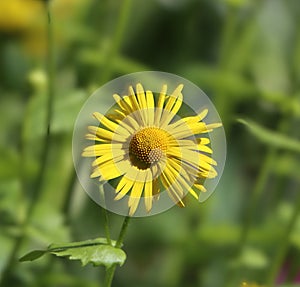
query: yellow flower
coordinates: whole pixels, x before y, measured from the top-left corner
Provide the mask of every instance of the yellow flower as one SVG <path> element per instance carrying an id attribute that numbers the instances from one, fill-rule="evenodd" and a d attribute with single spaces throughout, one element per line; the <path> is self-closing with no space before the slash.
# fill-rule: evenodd
<path id="1" fill-rule="evenodd" d="M 183 105 L 183 85 L 179 85 L 168 97 L 167 92 L 167 86 L 163 85 L 161 92 L 156 96 L 150 91 L 144 91 L 142 84 L 136 84 L 136 91 L 130 86 L 128 95 L 121 97 L 115 93 L 116 105 L 105 116 L 95 111 L 94 116 L 99 122 L 99 126 L 88 126 L 87 139 L 94 141 L 94 144 L 85 148 L 82 155 L 86 157 L 94 157 L 92 178 L 99 177 L 100 182 L 117 179 L 115 187 L 116 195 L 114 200 L 119 200 L 128 194 L 128 201 L 129 215 L 132 216 L 136 211 L 142 196 L 148 213 L 152 208 L 153 200 L 158 198 L 160 193 L 165 190 L 171 199 L 180 206 L 184 206 L 183 200 L 187 191 L 198 199 L 198 193 L 206 191 L 203 184 L 206 179 L 216 177 L 217 173 L 214 167 L 217 163 L 211 156 L 210 140 L 205 134 L 220 126 L 220 123 L 206 124 L 203 121 L 208 112 L 207 108 L 196 115 L 182 118 L 178 116 Z"/>
<path id="2" fill-rule="evenodd" d="M 23 31 L 34 28 L 40 15 L 43 14 L 43 10 L 42 1 L 30 0 L 0 0 L 0 30 L 11 32 L 16 32 Z"/>

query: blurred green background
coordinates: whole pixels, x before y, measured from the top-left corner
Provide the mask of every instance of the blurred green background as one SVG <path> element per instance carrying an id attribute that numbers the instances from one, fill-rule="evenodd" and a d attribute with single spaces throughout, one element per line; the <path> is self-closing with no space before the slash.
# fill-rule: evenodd
<path id="1" fill-rule="evenodd" d="M 93 238 L 104 235 L 103 220 L 100 207 L 89 198 L 77 181 L 74 171 L 71 145 L 74 122 L 83 103 L 94 90 L 109 80 L 128 73 L 149 70 L 165 71 L 187 78 L 204 90 L 216 106 L 223 121 L 227 137 L 228 150 L 225 170 L 216 192 L 202 205 L 191 199 L 186 209 L 175 207 L 165 213 L 151 217 L 132 220 L 125 241 L 124 249 L 128 256 L 125 265 L 117 270 L 113 286 L 156 287 L 230 287 L 239 286 L 245 281 L 267 286 L 300 286 L 300 230 L 300 186 L 299 157 L 300 147 L 300 0 L 54 0 L 50 2 L 54 57 L 48 54 L 46 1 L 32 0 L 0 0 L 0 259 L 1 287 L 15 286 L 46 287 L 101 286 L 104 274 L 104 267 L 95 268 L 90 265 L 82 268 L 79 262 L 55 257 L 49 255 L 31 263 L 20 263 L 16 260 L 29 250 L 43 248 L 53 242 L 65 242 Z M 47 137 L 48 82 L 47 71 L 49 64 L 53 72 L 54 86 L 53 115 L 51 121 L 51 135 Z M 117 237 L 123 217 L 110 214 L 113 238 Z M 44 158 L 45 137 L 48 145 L 48 156 Z"/>

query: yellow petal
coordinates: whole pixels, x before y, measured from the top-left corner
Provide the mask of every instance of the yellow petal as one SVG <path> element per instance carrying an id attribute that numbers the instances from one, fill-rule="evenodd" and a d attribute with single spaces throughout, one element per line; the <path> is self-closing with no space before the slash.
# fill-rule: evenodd
<path id="1" fill-rule="evenodd" d="M 113 110 L 115 111 L 117 115 L 116 115 L 115 119 L 116 121 L 119 120 L 123 120 L 126 116 L 127 114 L 117 109 Z"/>
<path id="2" fill-rule="evenodd" d="M 213 153 L 212 149 L 210 147 L 200 144 L 197 146 L 199 151 L 204 152 L 211 154 Z"/>
<path id="3" fill-rule="evenodd" d="M 113 160 L 106 162 L 100 166 L 99 167 L 101 174 L 104 180 L 108 180 L 119 177 L 120 176 L 126 173 L 126 171 L 130 166 L 130 161 L 128 160 L 121 160 L 120 162 L 116 162 Z"/>
<path id="4" fill-rule="evenodd" d="M 141 121 L 137 121 L 134 117 L 133 119 L 134 114 L 131 114 L 127 116 L 122 120 L 123 121 L 118 123 L 121 125 L 124 123 L 124 125 L 126 125 L 132 128 L 133 133 L 140 129 L 140 125 L 139 122 Z"/>
<path id="5" fill-rule="evenodd" d="M 170 160 L 168 162 L 168 168 L 172 174 L 176 174 L 176 181 L 181 187 L 187 191 L 191 188 L 192 183 L 189 178 L 189 177 L 183 168 L 181 167 L 176 166 L 175 162 Z M 182 192 L 181 197 L 185 196 L 184 195 L 184 192 Z"/>
<path id="6" fill-rule="evenodd" d="M 197 123 L 192 123 L 188 124 L 188 128 L 186 128 L 186 126 L 181 125 L 174 129 L 172 135 L 177 138 L 183 138 L 198 134 L 211 132 L 214 129 L 221 126 L 222 125 L 218 123 L 214 124 L 209 124 L 207 125 L 203 122 L 195 122 Z"/>
<path id="7" fill-rule="evenodd" d="M 138 176 L 139 180 L 134 182 L 134 184 L 132 188 L 128 202 L 128 205 L 130 209 L 129 211 L 129 215 L 132 216 L 135 212 L 138 206 L 144 187 L 146 177 L 147 173 L 143 170 L 140 170 Z"/>
<path id="8" fill-rule="evenodd" d="M 129 89 L 130 96 L 128 97 L 128 101 L 129 101 L 134 111 L 139 110 L 140 108 L 140 106 L 137 100 L 134 90 L 132 86 L 130 86 Z"/>
<path id="9" fill-rule="evenodd" d="M 158 101 L 156 106 L 157 108 L 155 110 L 155 126 L 159 126 L 160 121 L 166 96 L 167 90 L 167 85 L 163 85 L 162 89 L 160 93 Z"/>
<path id="10" fill-rule="evenodd" d="M 145 125 L 148 125 L 148 110 L 145 93 L 143 87 L 139 82 L 136 86 L 137 93 L 137 97 L 140 108 L 140 112 L 142 116 L 143 121 Z"/>
<path id="11" fill-rule="evenodd" d="M 169 98 L 164 108 L 162 117 L 161 118 L 160 126 L 163 128 L 170 122 L 177 113 L 179 110 L 182 104 L 182 102 L 183 96 L 181 92 L 183 88 L 183 86 L 182 84 L 177 87 Z"/>
<path id="12" fill-rule="evenodd" d="M 191 188 L 188 190 L 191 195 L 198 200 L 199 198 L 198 194 L 192 189 L 194 188 Z"/>
<path id="13" fill-rule="evenodd" d="M 188 130 L 186 130 L 187 134 L 186 136 L 184 131 L 179 131 L 180 137 L 186 137 L 191 131 L 193 136 L 194 135 L 201 133 L 207 133 L 208 131 L 207 127 L 206 127 L 205 123 L 201 122 L 197 123 L 188 124 Z M 176 137 L 178 138 L 178 136 L 176 133 Z"/>
<path id="14" fill-rule="evenodd" d="M 218 174 L 214 167 L 211 166 L 210 169 L 202 169 L 201 167 L 200 174 L 201 176 L 205 178 L 215 178 Z"/>
<path id="15" fill-rule="evenodd" d="M 159 183 L 157 178 L 155 178 L 152 182 L 152 191 L 153 199 L 157 199 L 158 201 L 160 194 L 160 190 Z"/>
<path id="16" fill-rule="evenodd" d="M 180 199 L 182 198 L 184 194 L 182 186 L 178 183 L 178 177 L 180 177 L 179 173 L 174 171 L 170 169 L 170 166 L 167 166 L 163 172 L 162 174 L 164 175 L 167 180 L 167 181 L 170 185 L 169 184 L 169 188 L 176 190 L 176 192 L 178 196 Z"/>
<path id="17" fill-rule="evenodd" d="M 122 98 L 123 97 L 121 97 L 117 94 L 113 94 L 113 97 L 115 101 L 119 106 L 123 112 L 125 111 L 127 112 L 125 113 L 130 112 L 130 108 Z"/>
<path id="18" fill-rule="evenodd" d="M 128 120 L 125 120 L 129 117 L 131 116 L 127 116 L 126 118 L 121 120 L 117 120 L 118 125 L 122 126 L 124 128 L 131 134 L 132 134 L 136 131 L 132 126 L 129 122 L 128 124 Z"/>
<path id="19" fill-rule="evenodd" d="M 154 97 L 152 91 L 147 90 L 146 93 L 146 95 L 147 107 L 151 109 L 154 109 Z"/>
<path id="20" fill-rule="evenodd" d="M 94 112 L 93 115 L 98 121 L 106 127 L 113 132 L 115 132 L 125 137 L 129 136 L 130 134 L 127 130 L 110 120 L 105 117 L 105 116 L 98 112 Z"/>
<path id="21" fill-rule="evenodd" d="M 130 96 L 125 95 L 122 99 L 124 100 L 125 104 L 127 104 L 128 115 L 130 112 L 134 112 L 134 110 L 130 100 Z"/>
<path id="22" fill-rule="evenodd" d="M 211 131 L 212 130 L 218 128 L 222 126 L 222 123 L 214 123 L 212 124 L 207 124 L 206 126 L 207 130 Z"/>
<path id="23" fill-rule="evenodd" d="M 133 89 L 131 85 L 129 88 L 130 95 L 128 98 L 128 102 L 129 100 L 132 107 L 133 111 L 130 115 L 135 118 L 138 123 L 141 123 L 145 125 L 145 119 L 143 115 L 142 116 L 142 111 L 139 103 L 137 99 Z"/>
<path id="24" fill-rule="evenodd" d="M 153 197 L 152 192 L 152 181 L 146 181 L 145 186 L 145 205 L 147 212 L 151 212 L 150 211 L 152 208 L 152 202 L 153 198 L 151 197 Z"/>
<path id="25" fill-rule="evenodd" d="M 204 161 L 212 165 L 215 165 L 216 167 L 217 163 L 215 160 L 208 156 L 204 154 L 199 153 L 201 154 L 199 154 L 200 160 L 202 162 Z"/>
<path id="26" fill-rule="evenodd" d="M 164 84 L 160 93 L 158 101 L 157 108 L 163 109 L 165 99 L 167 91 L 167 86 L 165 83 L 165 86 Z"/>
<path id="27" fill-rule="evenodd" d="M 208 138 L 197 138 L 197 142 L 200 144 L 206 145 L 210 143 L 210 139 Z"/>
<path id="28" fill-rule="evenodd" d="M 182 200 L 178 194 L 173 188 L 170 184 L 169 180 L 168 179 L 164 173 L 162 173 L 160 178 L 161 178 L 162 183 L 167 192 L 170 197 L 175 203 L 181 205 L 179 206 L 184 206 L 184 204 Z"/>
<path id="29" fill-rule="evenodd" d="M 148 124 L 149 126 L 153 126 L 154 124 L 154 100 L 153 93 L 151 91 L 147 91 L 146 93 L 146 97 L 148 109 Z"/>
<path id="30" fill-rule="evenodd" d="M 173 125 L 178 123 L 176 121 L 176 123 L 166 126 L 166 130 L 175 138 L 177 139 L 181 139 L 192 136 L 194 135 L 193 131 L 190 127 L 190 126 L 185 123 L 184 121 L 180 120 L 178 122 L 182 122 L 178 125 L 177 126 Z"/>
<path id="31" fill-rule="evenodd" d="M 119 160 L 124 160 L 125 151 L 120 150 L 122 151 L 108 152 L 106 153 L 100 157 L 96 158 L 93 162 L 92 165 L 93 167 L 97 166 L 101 166 L 104 163 L 108 161 L 113 160 L 116 162 L 121 161 Z"/>
<path id="32" fill-rule="evenodd" d="M 206 192 L 207 191 L 205 187 L 203 185 L 199 184 L 194 184 L 194 188 L 195 187 L 201 191 L 202 192 Z"/>
<path id="33" fill-rule="evenodd" d="M 198 168 L 200 164 L 200 159 L 199 155 L 200 155 L 198 152 L 187 149 L 183 147 L 182 148 L 178 148 L 172 147 L 173 148 L 169 148 L 167 152 L 167 155 L 171 157 L 175 157 L 182 161 L 187 163 L 194 167 Z"/>
<path id="34" fill-rule="evenodd" d="M 99 156 L 100 156 L 108 152 L 116 151 L 121 150 L 123 145 L 121 144 L 97 144 L 95 145 L 89 146 L 85 148 L 82 154 L 82 156 L 88 157 Z"/>
<path id="35" fill-rule="evenodd" d="M 164 109 L 168 111 L 172 111 L 172 107 L 173 107 L 175 103 L 178 98 L 182 98 L 182 94 L 181 92 L 183 88 L 183 85 L 182 84 L 178 86 L 170 96 L 164 108 Z"/>
<path id="36" fill-rule="evenodd" d="M 101 173 L 99 169 L 97 168 L 96 167 L 93 171 L 93 172 L 90 176 L 90 178 L 101 177 Z"/>
<path id="37" fill-rule="evenodd" d="M 101 142 L 108 142 L 107 140 L 101 139 L 94 134 L 91 134 L 89 133 L 85 135 L 85 138 L 89 140 Z"/>
<path id="38" fill-rule="evenodd" d="M 113 137 L 114 134 L 112 132 L 105 129 L 93 126 L 88 126 L 88 130 L 92 133 L 96 134 L 98 138 L 111 141 Z"/>
<path id="39" fill-rule="evenodd" d="M 168 146 L 171 147 L 182 147 L 191 148 L 189 149 L 197 148 L 197 145 L 193 140 L 189 139 L 178 139 L 178 140 L 174 138 L 170 137 L 169 139 Z"/>
<path id="40" fill-rule="evenodd" d="M 141 109 L 146 109 L 147 107 L 146 97 L 145 96 L 145 92 L 142 85 L 139 82 L 136 86 L 137 96 L 139 105 Z"/>
<path id="41" fill-rule="evenodd" d="M 223 125 L 221 123 L 205 124 L 204 122 L 200 122 L 194 121 L 193 120 L 187 121 L 185 119 L 181 119 L 176 122 L 166 127 L 166 130 L 170 132 L 174 137 L 178 139 L 185 138 L 190 136 L 194 136 L 198 134 L 211 132 L 212 130 L 221 126 Z"/>
<path id="42" fill-rule="evenodd" d="M 184 118 L 184 120 L 188 123 L 195 123 L 201 121 L 205 118 L 208 113 L 208 109 L 205 109 L 196 116 L 188 117 Z"/>
<path id="43" fill-rule="evenodd" d="M 195 181 L 197 177 L 197 173 L 193 172 L 188 173 L 182 162 L 180 160 L 172 159 L 174 158 L 169 158 L 168 161 L 169 166 L 173 168 L 176 172 L 177 173 L 181 175 L 185 180 L 188 183 L 189 187 L 191 183 Z M 193 170 L 195 170 L 194 168 Z"/>
<path id="44" fill-rule="evenodd" d="M 191 181 L 197 177 L 200 171 L 201 171 L 199 166 L 195 166 L 191 164 L 186 162 L 179 158 L 172 158 L 172 160 L 179 164 L 187 173 L 188 175 L 191 179 Z"/>
<path id="45" fill-rule="evenodd" d="M 130 166 L 126 171 L 126 178 L 127 178 L 133 181 L 137 181 L 135 180 L 139 177 L 138 176 L 140 170 L 136 167 L 132 165 L 130 165 Z"/>
<path id="46" fill-rule="evenodd" d="M 118 192 L 119 193 L 115 196 L 115 200 L 119 200 L 123 198 L 131 189 L 133 185 L 134 181 L 133 181 L 129 179 L 125 176 L 123 176 L 123 177 L 119 183 L 117 188 Z"/>
<path id="47" fill-rule="evenodd" d="M 93 115 L 97 120 L 105 126 L 112 131 L 114 131 L 117 127 L 118 125 L 115 123 L 109 120 L 102 114 L 98 112 L 94 112 Z"/>

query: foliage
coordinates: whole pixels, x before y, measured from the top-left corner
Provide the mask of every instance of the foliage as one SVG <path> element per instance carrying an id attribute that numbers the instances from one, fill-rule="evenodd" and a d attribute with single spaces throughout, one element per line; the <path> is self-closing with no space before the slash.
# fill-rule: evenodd
<path id="1" fill-rule="evenodd" d="M 103 281 L 105 268 L 94 268 L 89 264 L 83 268 L 75 262 L 42 255 L 49 253 L 78 259 L 84 264 L 89 262 L 106 266 L 125 261 L 125 252 L 100 240 L 93 241 L 95 245 L 84 246 L 85 239 L 104 236 L 105 221 L 101 215 L 100 208 L 85 194 L 77 180 L 73 165 L 71 144 L 73 128 L 76 116 L 87 97 L 101 85 L 118 76 L 143 70 L 159 70 L 174 73 L 189 79 L 204 90 L 215 105 L 224 123 L 227 136 L 228 150 L 225 172 L 215 193 L 205 202 L 200 204 L 187 198 L 187 208 L 182 209 L 175 207 L 160 215 L 131 221 L 123 247 L 128 257 L 115 276 L 113 286 L 215 287 L 240 286 L 242 282 L 266 286 L 275 281 L 278 286 L 297 286 L 300 266 L 299 176 L 300 72 L 299 0 L 173 0 L 142 1 L 138 0 L 55 0 L 49 1 L 54 39 L 54 95 L 47 159 L 42 155 L 47 133 L 47 118 L 49 82 L 47 67 L 47 30 L 48 20 L 43 0 L 0 0 L 0 158 L 0 286 L 73 286 L 98 286 Z M 117 239 L 122 219 L 118 215 L 110 214 L 111 237 Z M 80 247 L 61 245 L 44 248 L 51 242 L 79 242 Z M 23 259 L 39 259 L 29 263 L 16 262 L 29 250 L 37 250 Z M 21 5 L 21 9 L 11 8 L 12 2 Z"/>
<path id="2" fill-rule="evenodd" d="M 67 256 L 72 260 L 80 260 L 83 266 L 88 265 L 86 264 L 91 263 L 95 266 L 104 265 L 107 269 L 115 264 L 123 265 L 126 258 L 126 254 L 119 248 L 115 248 L 115 241 L 112 246 L 107 242 L 106 238 L 98 238 L 93 240 L 87 240 L 79 242 L 66 243 L 56 244 L 52 244 L 45 250 L 35 250 L 23 256 L 20 260 L 21 262 L 28 261 L 32 261 L 38 259 L 46 253 L 50 253 L 60 257 Z"/>

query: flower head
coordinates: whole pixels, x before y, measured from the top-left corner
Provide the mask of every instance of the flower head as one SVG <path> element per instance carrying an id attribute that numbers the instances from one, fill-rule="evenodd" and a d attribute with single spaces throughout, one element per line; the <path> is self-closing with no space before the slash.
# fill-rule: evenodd
<path id="1" fill-rule="evenodd" d="M 94 116 L 99 122 L 98 126 L 89 126 L 86 138 L 92 140 L 94 144 L 85 148 L 82 155 L 86 157 L 94 157 L 92 178 L 97 178 L 101 181 L 117 180 L 115 187 L 115 200 L 120 200 L 127 195 L 128 201 L 129 215 L 132 216 L 136 212 L 142 197 L 148 213 L 152 208 L 154 200 L 159 198 L 160 193 L 165 190 L 173 201 L 180 206 L 184 206 L 183 199 L 188 192 L 198 199 L 199 193 L 207 191 L 203 184 L 206 179 L 216 177 L 217 173 L 214 167 L 218 164 L 211 156 L 213 152 L 210 146 L 210 140 L 207 133 L 220 126 L 220 123 L 207 124 L 203 121 L 209 111 L 205 109 L 198 114 L 191 115 L 187 117 L 179 117 L 183 103 L 183 85 L 179 85 L 169 96 L 167 92 L 167 86 L 163 85 L 160 95 L 155 95 L 150 91 L 144 91 L 142 84 L 137 84 L 135 91 L 131 85 L 127 95 L 121 97 L 117 94 L 113 95 L 116 104 L 105 116 L 95 111 Z"/>

